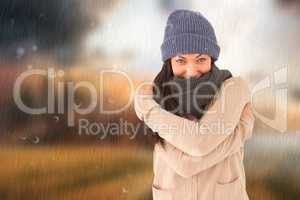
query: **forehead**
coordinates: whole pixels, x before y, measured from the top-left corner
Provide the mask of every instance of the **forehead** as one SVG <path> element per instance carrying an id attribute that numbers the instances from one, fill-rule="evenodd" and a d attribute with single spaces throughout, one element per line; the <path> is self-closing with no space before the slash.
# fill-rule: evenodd
<path id="1" fill-rule="evenodd" d="M 178 54 L 173 57 L 176 58 L 184 58 L 188 59 L 202 57 L 209 57 L 209 55 L 205 54 L 194 53 L 190 53 L 188 54 Z"/>

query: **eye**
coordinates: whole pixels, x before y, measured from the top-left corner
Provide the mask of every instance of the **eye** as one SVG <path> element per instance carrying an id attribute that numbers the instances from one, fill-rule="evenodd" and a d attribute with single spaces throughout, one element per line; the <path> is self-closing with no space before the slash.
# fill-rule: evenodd
<path id="1" fill-rule="evenodd" d="M 180 64 L 184 64 L 186 62 L 182 59 L 179 59 L 175 61 Z"/>
<path id="2" fill-rule="evenodd" d="M 206 61 L 206 58 L 201 58 L 196 61 L 199 63 L 201 63 Z"/>

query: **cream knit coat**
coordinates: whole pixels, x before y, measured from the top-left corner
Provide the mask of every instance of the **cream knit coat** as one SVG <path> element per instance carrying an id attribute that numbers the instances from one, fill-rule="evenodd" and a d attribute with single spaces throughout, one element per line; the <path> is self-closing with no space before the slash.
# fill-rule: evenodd
<path id="1" fill-rule="evenodd" d="M 149 128 L 158 133 L 165 141 L 166 145 L 164 149 L 159 143 L 155 144 L 153 156 L 153 170 L 154 174 L 152 188 L 153 200 L 248 200 L 243 162 L 245 141 L 251 137 L 255 118 L 254 117 L 251 105 L 250 90 L 247 82 L 239 76 L 229 78 L 224 81 L 217 95 L 217 99 L 211 103 L 209 109 L 203 116 L 200 121 L 192 121 L 178 116 L 161 108 L 152 98 L 153 94 L 151 88 L 137 92 L 134 99 L 134 105 L 135 111 L 139 119 L 145 122 Z"/>

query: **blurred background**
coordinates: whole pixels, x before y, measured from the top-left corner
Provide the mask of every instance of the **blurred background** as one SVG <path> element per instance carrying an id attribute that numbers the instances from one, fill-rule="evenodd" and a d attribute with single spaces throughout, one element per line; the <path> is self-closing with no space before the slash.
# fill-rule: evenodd
<path id="1" fill-rule="evenodd" d="M 147 135 L 151 132 L 136 116 L 133 108 L 132 93 L 142 81 L 152 81 L 161 68 L 160 46 L 167 17 L 174 9 L 183 8 L 201 11 L 214 26 L 221 50 L 219 59 L 216 64 L 219 68 L 228 69 L 236 76 L 240 76 L 248 80 L 252 90 L 252 100 L 255 112 L 256 120 L 252 139 L 247 142 L 245 148 L 245 168 L 247 179 L 247 189 L 250 199 L 261 200 L 300 199 L 300 84 L 298 80 L 300 76 L 300 0 L 230 1 L 205 0 L 201 1 L 157 0 L 149 1 L 127 0 L 56 0 L 49 1 L 28 0 L 0 0 L 0 142 L 0 199 L 151 199 L 152 167 L 152 142 Z M 34 115 L 26 113 L 19 108 L 14 98 L 13 93 L 17 78 L 27 71 L 39 69 L 47 73 L 49 68 L 54 71 L 54 76 L 32 75 L 23 80 L 20 90 L 20 95 L 24 104 L 32 108 L 48 107 L 48 112 Z M 73 95 L 73 106 L 68 99 L 69 91 L 68 83 L 81 83 L 86 80 L 96 91 L 96 97 L 86 87 L 78 87 Z M 97 102 L 95 109 L 87 114 L 72 112 L 76 108 L 86 108 L 96 98 Z M 112 114 L 98 112 L 102 108 L 113 110 L 129 104 L 125 110 Z M 54 82 L 54 101 L 49 101 L 49 78 Z M 124 74 L 107 73 L 100 75 L 105 70 L 117 70 Z M 85 123 L 89 131 L 80 128 L 81 121 Z M 73 116 L 73 125 L 69 125 L 70 116 Z M 53 103 L 54 110 L 50 109 L 49 103 Z"/>

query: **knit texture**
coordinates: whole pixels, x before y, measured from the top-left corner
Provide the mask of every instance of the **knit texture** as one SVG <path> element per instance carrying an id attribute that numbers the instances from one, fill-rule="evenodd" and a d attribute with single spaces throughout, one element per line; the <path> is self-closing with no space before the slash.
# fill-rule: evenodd
<path id="1" fill-rule="evenodd" d="M 176 114 L 183 117 L 190 118 L 195 117 L 199 120 L 207 110 L 209 105 L 215 98 L 217 93 L 220 88 L 222 83 L 227 79 L 232 77 L 232 73 L 226 69 L 220 69 L 214 64 L 213 64 L 210 71 L 199 77 L 191 77 L 187 79 L 182 77 L 174 76 L 172 80 L 170 80 L 168 84 L 172 92 L 172 95 L 178 106 Z"/>
<path id="2" fill-rule="evenodd" d="M 177 9 L 170 14 L 167 20 L 167 24 L 164 31 L 164 38 L 160 48 L 161 48 L 161 52 L 162 62 L 170 58 L 179 54 L 194 53 L 207 54 L 211 56 L 214 60 L 217 60 L 219 56 L 220 50 L 215 34 L 213 27 L 211 24 L 200 12 L 183 9 Z"/>

